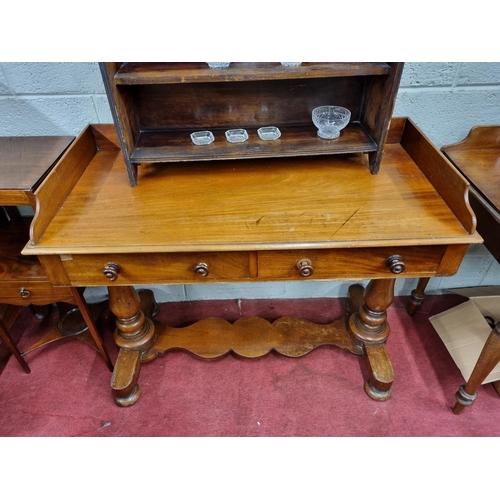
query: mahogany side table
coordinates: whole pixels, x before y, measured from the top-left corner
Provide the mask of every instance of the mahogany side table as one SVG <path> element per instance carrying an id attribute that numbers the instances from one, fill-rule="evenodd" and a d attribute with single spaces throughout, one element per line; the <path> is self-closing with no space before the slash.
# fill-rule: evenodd
<path id="1" fill-rule="evenodd" d="M 40 211 L 35 192 L 73 141 L 75 137 L 55 136 L 45 137 L 0 137 L 0 208 L 4 213 L 4 222 L 0 230 L 0 302 L 14 307 L 9 314 L 9 323 L 12 323 L 20 308 L 27 305 L 40 306 L 57 303 L 60 314 L 58 327 L 21 354 L 8 337 L 8 327 L 4 324 L 0 325 L 2 336 L 22 365 L 24 370 L 30 372 L 26 362 L 22 359 L 27 353 L 48 343 L 69 336 L 74 336 L 84 341 L 99 351 L 111 371 L 113 366 L 95 324 L 92 313 L 83 296 L 84 288 L 69 286 L 53 286 L 38 258 L 20 255 L 22 250 L 28 240 L 31 218 L 27 217 L 20 217 L 16 207 L 29 205 L 38 216 Z M 59 185 L 55 184 L 52 189 L 57 190 Z"/>
<path id="2" fill-rule="evenodd" d="M 484 244 L 497 261 L 500 262 L 500 125 L 473 127 L 467 137 L 459 143 L 443 147 L 442 151 L 471 183 L 471 205 L 477 217 L 477 227 L 478 231 L 484 239 Z M 466 384 L 460 387 L 456 395 L 457 401 L 452 411 L 456 414 L 460 414 L 465 407 L 472 405 L 477 396 L 477 390 L 492 370 L 500 361 L 500 321 L 497 321 L 484 346 L 476 364 Z M 494 382 L 495 389 L 500 393 L 500 382 Z"/>
<path id="3" fill-rule="evenodd" d="M 393 118 L 378 175 L 371 175 L 365 153 L 328 156 L 174 163 L 167 165 L 143 165 L 136 188 L 131 187 L 114 125 L 89 125 L 36 192 L 40 210 L 32 224 L 30 241 L 23 251 L 23 255 L 36 255 L 42 260 L 52 283 L 64 286 L 108 286 L 111 312 L 116 316 L 115 342 L 120 349 L 111 381 L 115 404 L 129 407 L 140 398 L 139 381 L 140 365 L 170 350 L 185 349 L 202 358 L 213 359 L 231 353 L 251 358 L 273 351 L 297 358 L 324 344 L 338 346 L 364 358 L 368 375 L 364 387 L 369 397 L 382 402 L 390 397 L 395 374 L 385 346 L 390 332 L 386 311 L 393 299 L 395 278 L 416 278 L 455 274 L 469 245 L 482 242 L 475 229 L 475 218 L 468 202 L 469 183 L 408 118 Z M 359 285 L 351 285 L 347 315 L 328 325 L 317 324 L 295 317 L 283 317 L 271 323 L 260 317 L 243 318 L 231 324 L 219 318 L 207 318 L 181 329 L 154 321 L 145 314 L 134 286 L 179 283 L 257 282 L 314 280 L 369 281 L 366 289 Z M 60 186 L 55 199 L 53 185 Z"/>

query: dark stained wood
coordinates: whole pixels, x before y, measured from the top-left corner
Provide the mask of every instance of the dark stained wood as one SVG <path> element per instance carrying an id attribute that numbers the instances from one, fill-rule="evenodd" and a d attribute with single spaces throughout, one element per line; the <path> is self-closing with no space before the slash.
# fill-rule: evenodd
<path id="1" fill-rule="evenodd" d="M 110 370 L 113 371 L 113 365 L 103 344 L 88 305 L 83 298 L 83 291 L 69 286 L 55 286 L 50 282 L 40 261 L 36 256 L 25 256 L 20 253 L 27 241 L 31 219 L 24 217 L 9 221 L 1 230 L 2 242 L 0 246 L 0 302 L 17 306 L 43 306 L 54 303 L 76 304 L 84 318 L 84 323 L 87 331 L 78 337 L 94 347 L 102 355 Z M 38 341 L 21 354 L 22 356 L 53 341 L 67 337 L 55 328 L 42 339 Z M 50 259 L 48 255 L 41 258 Z"/>
<path id="2" fill-rule="evenodd" d="M 500 125 L 495 126 L 490 126 L 474 127 L 470 132 L 466 139 L 457 144 L 443 147 L 442 151 L 463 174 L 471 183 L 478 193 L 492 205 L 499 212 L 500 210 Z"/>
<path id="3" fill-rule="evenodd" d="M 475 189 L 471 188 L 470 200 L 471 206 L 477 218 L 477 232 L 482 235 L 484 239 L 484 245 L 496 260 L 500 263 L 500 211 L 496 210 L 494 206 L 490 204 L 488 200 Z"/>
<path id="4" fill-rule="evenodd" d="M 46 282 L 47 278 L 45 272 L 36 256 L 22 256 L 21 252 L 27 241 L 31 222 L 31 218 L 24 217 L 16 220 L 9 221 L 1 230 L 2 240 L 0 247 L 0 276 L 3 283 L 11 281 L 17 281 L 21 277 L 31 282 L 36 281 Z"/>
<path id="5" fill-rule="evenodd" d="M 457 401 L 453 409 L 453 414 L 460 414 L 465 407 L 472 405 L 477 397 L 477 390 L 488 375 L 500 361 L 500 322 L 498 322 L 490 334 L 483 348 L 476 364 L 466 384 L 460 387 L 456 394 Z"/>
<path id="6" fill-rule="evenodd" d="M 471 205 L 477 217 L 477 230 L 484 239 L 484 245 L 500 263 L 500 136 L 500 125 L 473 127 L 464 141 L 441 148 L 443 152 L 467 179 L 471 184 Z M 477 396 L 477 390 L 492 370 L 500 360 L 500 322 L 495 327 L 490 334 L 471 375 L 466 384 L 459 389 L 456 395 L 457 402 L 453 409 L 453 413 L 460 414 L 466 406 L 472 405 Z M 495 388 L 500 387 L 496 382 Z"/>
<path id="7" fill-rule="evenodd" d="M 114 80 L 117 85 L 140 85 L 190 83 L 232 81 L 246 81 L 309 78 L 313 77 L 318 78 L 354 76 L 387 75 L 390 70 L 389 63 L 334 63 L 303 63 L 299 66 L 293 67 L 287 67 L 278 62 L 234 62 L 225 70 L 211 69 L 206 62 L 194 62 L 182 63 L 178 62 L 136 63 L 123 63 L 114 76 Z"/>
<path id="8" fill-rule="evenodd" d="M 137 169 L 140 164 L 186 161 L 268 157 L 285 157 L 347 153 L 357 151 L 369 154 L 369 169 L 373 174 L 378 171 L 403 67 L 403 63 L 305 63 L 297 67 L 286 67 L 278 63 L 234 63 L 226 70 L 212 70 L 204 63 L 99 63 L 121 145 L 131 186 L 137 185 Z M 352 126 L 342 132 L 339 140 L 322 140 L 317 138 L 311 115 L 315 107 L 329 104 L 347 107 L 351 112 Z M 229 128 L 248 128 L 253 139 L 243 144 L 230 144 L 222 133 Z M 215 142 L 207 147 L 192 145 L 189 135 L 192 131 L 209 129 L 217 135 Z M 260 140 L 256 135 L 256 129 L 263 126 L 278 126 L 283 133 L 276 145 Z"/>
<path id="9" fill-rule="evenodd" d="M 0 250 L 0 302 L 15 306 L 45 307 L 53 303 L 63 304 L 73 310 L 76 304 L 85 318 L 83 323 L 88 331 L 89 339 L 83 338 L 100 352 L 112 372 L 113 366 L 105 349 L 87 305 L 83 299 L 83 292 L 68 286 L 55 287 L 50 281 L 41 261 L 35 256 L 25 256 L 20 253 L 28 240 L 31 226 L 31 217 L 21 217 L 16 205 L 30 205 L 39 216 L 39 227 L 43 227 L 45 217 L 52 217 L 59 208 L 59 204 L 68 194 L 68 186 L 72 187 L 81 173 L 75 167 L 78 163 L 75 157 L 80 158 L 84 165 L 95 152 L 83 135 L 78 138 L 69 156 L 64 155 L 68 145 L 72 143 L 74 137 L 0 137 L 0 202 L 9 205 L 1 214 L 8 214 L 4 218 L 1 229 Z M 47 337 L 37 342 L 21 355 L 16 346 L 13 352 L 25 370 L 29 371 L 24 360 L 19 357 L 58 338 L 64 337 L 57 327 Z M 44 187 L 44 180 L 50 172 L 55 170 L 52 185 Z M 50 266 L 50 272 L 54 275 L 56 266 Z M 38 195 L 41 191 L 43 200 L 42 207 Z M 42 260 L 50 261 L 51 257 L 46 255 Z M 8 335 L 8 325 L 3 333 Z"/>
<path id="10" fill-rule="evenodd" d="M 309 125 L 280 127 L 281 137 L 275 141 L 261 141 L 255 127 L 245 127 L 249 136 L 248 140 L 238 145 L 226 142 L 225 133 L 226 129 L 211 129 L 215 139 L 212 144 L 204 146 L 197 146 L 192 143 L 190 133 L 206 127 L 179 131 L 141 132 L 130 160 L 147 163 L 165 163 L 165 158 L 168 154 L 168 161 L 176 161 L 211 160 L 215 157 L 228 160 L 267 157 L 286 156 L 292 142 L 295 148 L 294 156 L 342 154 L 358 152 L 365 153 L 377 150 L 377 145 L 359 123 L 350 123 L 342 132 L 340 138 L 331 143 L 317 137 L 317 128 Z"/>
<path id="11" fill-rule="evenodd" d="M 26 196 L 32 194 L 51 169 L 55 163 L 75 137 L 55 136 L 45 137 L 0 137 L 0 205 L 26 205 L 30 199 Z M 19 199 L 13 199 L 16 194 Z"/>
<path id="12" fill-rule="evenodd" d="M 0 318 L 0 338 L 6 345 L 12 353 L 19 363 L 25 372 L 29 374 L 31 371 L 28 365 L 24 359 L 21 354 L 15 343 L 9 333 L 7 328 L 4 324 Z"/>
<path id="13" fill-rule="evenodd" d="M 139 86 L 134 89 L 135 110 L 142 130 L 150 131 L 161 130 L 190 130 L 227 128 L 255 128 L 272 125 L 283 127 L 297 125 L 309 125 L 317 131 L 312 122 L 312 112 L 314 108 L 326 104 L 334 104 L 348 108 L 351 112 L 351 121 L 359 123 L 362 104 L 360 97 L 364 91 L 365 82 L 363 78 L 329 78 L 327 79 L 313 79 L 305 84 L 301 80 L 253 81 L 188 85 L 165 85 Z M 335 140 L 322 140 L 328 144 L 335 144 Z"/>
<path id="14" fill-rule="evenodd" d="M 20 306 L 16 306 L 7 304 L 0 303 L 0 319 L 8 331 L 16 319 L 22 308 Z"/>
<path id="15" fill-rule="evenodd" d="M 109 62 L 105 63 L 100 63 L 100 67 L 112 114 L 118 136 L 131 185 L 135 185 L 137 176 L 137 166 L 130 161 L 130 157 L 140 132 L 139 123 L 134 110 L 134 104 L 131 89 L 116 86 L 112 80 L 113 76 L 121 66 L 121 63 L 115 62 Z"/>
<path id="16" fill-rule="evenodd" d="M 366 90 L 363 97 L 361 115 L 360 120 L 364 125 L 366 129 L 379 146 L 375 151 L 369 153 L 370 171 L 374 174 L 378 173 L 386 141 L 391 119 L 402 74 L 403 68 L 403 64 L 392 64 L 390 72 L 388 77 L 374 77 L 366 81 Z"/>

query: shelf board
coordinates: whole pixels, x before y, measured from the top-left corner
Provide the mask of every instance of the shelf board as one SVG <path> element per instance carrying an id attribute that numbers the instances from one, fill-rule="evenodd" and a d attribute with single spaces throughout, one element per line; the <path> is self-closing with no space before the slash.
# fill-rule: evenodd
<path id="1" fill-rule="evenodd" d="M 349 124 L 341 133 L 340 138 L 333 140 L 325 140 L 317 137 L 317 129 L 313 126 L 297 126 L 279 127 L 282 135 L 277 141 L 263 141 L 258 136 L 256 128 L 246 128 L 250 139 L 242 143 L 232 144 L 225 139 L 225 129 L 210 129 L 214 135 L 215 140 L 211 145 L 197 146 L 191 142 L 190 133 L 195 130 L 147 131 L 141 132 L 135 148 L 131 155 L 132 163 L 153 163 L 166 162 L 256 158 L 297 156 L 335 154 L 360 152 L 365 153 L 377 150 L 377 144 L 359 123 L 355 122 Z"/>
<path id="2" fill-rule="evenodd" d="M 114 78 L 115 84 L 122 85 L 176 84 L 183 83 L 216 82 L 250 81 L 263 80 L 317 78 L 381 75 L 390 74 L 390 64 L 383 62 L 342 63 L 337 62 L 319 63 L 303 63 L 299 66 L 287 67 L 278 62 L 272 63 L 234 62 L 226 69 L 211 69 L 205 62 L 193 63 L 135 63 L 123 63 Z"/>

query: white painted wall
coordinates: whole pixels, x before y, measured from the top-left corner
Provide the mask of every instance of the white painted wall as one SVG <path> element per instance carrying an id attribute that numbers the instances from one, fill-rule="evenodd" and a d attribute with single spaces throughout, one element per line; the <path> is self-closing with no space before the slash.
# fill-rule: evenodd
<path id="1" fill-rule="evenodd" d="M 88 123 L 112 123 L 112 118 L 97 63 L 78 62 L 56 63 L 0 63 L 0 136 L 25 135 L 53 135 L 64 134 L 77 135 Z M 394 116 L 409 116 L 438 147 L 464 139 L 472 126 L 484 124 L 500 124 L 500 62 L 431 62 L 406 62 L 396 105 Z M 348 284 L 337 282 L 310 282 L 302 282 L 171 286 L 155 288 L 159 301 L 235 298 L 272 298 L 333 297 L 346 296 Z M 453 287 L 500 284 L 500 266 L 482 245 L 475 245 L 469 251 L 457 275 L 453 277 L 432 279 L 427 289 L 428 293 L 442 293 Z M 415 280 L 400 280 L 397 285 L 396 294 L 408 295 L 415 286 Z M 96 299 L 105 294 L 105 289 L 88 290 L 89 299 Z"/>

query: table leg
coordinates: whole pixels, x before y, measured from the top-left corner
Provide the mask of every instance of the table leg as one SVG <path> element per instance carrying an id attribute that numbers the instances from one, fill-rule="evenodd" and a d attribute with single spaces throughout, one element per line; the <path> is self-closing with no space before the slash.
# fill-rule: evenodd
<path id="1" fill-rule="evenodd" d="M 23 356 L 43 346 L 61 339 L 72 337 L 82 341 L 94 348 L 100 353 L 107 365 L 109 370 L 113 372 L 113 365 L 105 348 L 101 337 L 98 331 L 94 318 L 97 318 L 108 305 L 108 301 L 103 301 L 97 304 L 88 305 L 83 296 L 84 288 L 73 288 L 72 286 L 71 291 L 74 299 L 72 303 L 58 302 L 56 304 L 59 316 L 59 320 L 57 326 L 49 330 L 47 334 L 32 345 L 21 354 Z M 43 312 L 38 306 L 34 311 Z M 44 317 L 36 315 L 40 318 Z"/>
<path id="2" fill-rule="evenodd" d="M 115 403 L 123 407 L 132 405 L 137 401 L 140 395 L 140 389 L 137 383 L 139 375 L 141 363 L 149 350 L 153 346 L 156 339 L 155 328 L 152 320 L 146 316 L 141 308 L 141 300 L 136 290 L 130 286 L 108 286 L 110 309 L 116 317 L 115 341 L 120 350 L 116 362 L 111 382 Z"/>
<path id="3" fill-rule="evenodd" d="M 453 409 L 453 413 L 457 415 L 461 413 L 466 406 L 471 406 L 477 397 L 477 390 L 482 383 L 500 360 L 500 323 L 499 321 L 491 332 L 483 348 L 471 375 L 467 383 L 459 388 L 456 394 L 457 401 Z"/>
<path id="4" fill-rule="evenodd" d="M 410 297 L 407 311 L 410 316 L 413 316 L 418 308 L 423 302 L 425 297 L 425 293 L 424 292 L 427 285 L 430 279 L 429 276 L 425 278 L 419 278 L 416 289 L 413 290 Z"/>
<path id="5" fill-rule="evenodd" d="M 364 356 L 368 370 L 368 379 L 365 384 L 365 391 L 373 399 L 380 401 L 386 401 L 391 395 L 392 385 L 394 378 L 394 373 L 391 361 L 387 353 L 385 345 L 390 332 L 386 310 L 391 304 L 394 297 L 394 290 L 395 278 L 371 280 L 364 293 L 364 302 L 359 309 L 349 319 L 350 335 L 354 343 L 363 348 Z M 350 291 L 352 296 L 356 295 L 355 290 Z"/>
<path id="6" fill-rule="evenodd" d="M 105 348 L 101 337 L 96 326 L 90 309 L 84 298 L 84 288 L 82 287 L 75 288 L 71 286 L 71 291 L 77 306 L 83 318 L 91 336 L 96 346 L 106 363 L 110 371 L 113 371 L 113 365 Z"/>
<path id="7" fill-rule="evenodd" d="M 31 371 L 25 360 L 23 358 L 20 352 L 2 321 L 0 319 L 0 339 L 5 343 L 12 353 L 16 358 L 25 372 L 29 374 Z"/>

